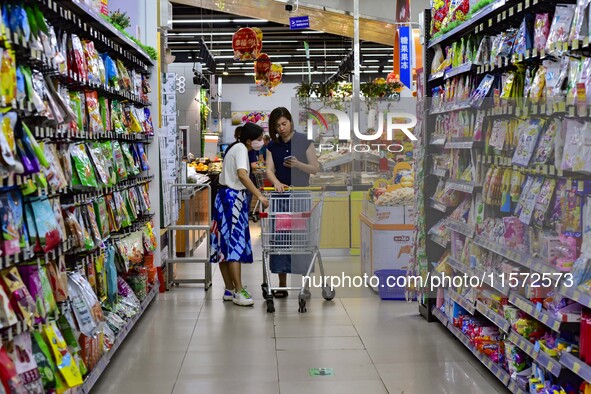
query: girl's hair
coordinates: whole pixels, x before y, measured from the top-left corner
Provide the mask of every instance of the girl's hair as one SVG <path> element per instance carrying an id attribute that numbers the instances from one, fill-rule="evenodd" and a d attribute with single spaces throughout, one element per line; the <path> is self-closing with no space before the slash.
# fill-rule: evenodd
<path id="1" fill-rule="evenodd" d="M 240 136 L 243 126 L 239 126 L 235 128 L 234 136 L 235 140 L 238 140 Z"/>
<path id="2" fill-rule="evenodd" d="M 277 107 L 271 112 L 269 120 L 269 129 L 270 135 L 273 141 L 277 142 L 279 139 L 279 134 L 277 131 L 277 123 L 280 118 L 284 117 L 289 120 L 293 129 L 293 123 L 292 116 L 288 109 L 284 107 Z"/>
<path id="3" fill-rule="evenodd" d="M 240 132 L 237 140 L 228 147 L 223 155 L 225 156 L 233 146 L 239 143 L 245 144 L 249 140 L 253 141 L 258 139 L 263 133 L 263 128 L 253 123 L 246 123 L 246 124 L 237 128 L 240 128 Z"/>

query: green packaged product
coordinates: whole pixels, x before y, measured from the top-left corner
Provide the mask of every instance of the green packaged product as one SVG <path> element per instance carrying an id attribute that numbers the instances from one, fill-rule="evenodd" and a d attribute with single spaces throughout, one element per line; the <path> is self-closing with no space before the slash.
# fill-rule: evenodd
<path id="1" fill-rule="evenodd" d="M 98 186 L 93 166 L 90 159 L 87 154 L 86 150 L 86 146 L 83 144 L 76 144 L 71 146 L 71 155 L 73 166 L 82 186 L 97 188 Z"/>
<path id="2" fill-rule="evenodd" d="M 126 179 L 128 176 L 128 172 L 125 163 L 124 152 L 123 154 L 122 148 L 119 141 L 112 141 L 113 151 L 113 156 L 116 170 L 117 174 L 117 180 L 120 181 Z"/>

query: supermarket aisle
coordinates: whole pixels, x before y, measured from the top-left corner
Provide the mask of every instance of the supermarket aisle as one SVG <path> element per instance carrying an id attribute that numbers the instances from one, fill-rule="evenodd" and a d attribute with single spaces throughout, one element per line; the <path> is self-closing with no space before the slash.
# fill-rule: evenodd
<path id="1" fill-rule="evenodd" d="M 406 394 L 441 393 L 487 393 L 506 392 L 496 379 L 439 324 L 427 324 L 417 313 L 417 305 L 400 302 L 383 302 L 369 289 L 337 289 L 337 299 L 325 303 L 316 291 L 306 314 L 298 314 L 296 295 L 276 302 L 277 313 L 268 315 L 260 293 L 261 262 L 244 268 L 244 282 L 249 284 L 256 301 L 254 308 L 239 307 L 221 300 L 223 285 L 219 271 L 215 272 L 213 289 L 206 293 L 201 287 L 184 285 L 158 297 L 123 345 L 94 389 L 94 393 L 127 393 L 131 394 L 190 393 L 298 393 L 402 393 Z M 359 275 L 357 258 L 347 259 L 329 259 L 326 265 L 328 273 Z M 310 376 L 310 368 L 332 368 L 335 376 Z"/>

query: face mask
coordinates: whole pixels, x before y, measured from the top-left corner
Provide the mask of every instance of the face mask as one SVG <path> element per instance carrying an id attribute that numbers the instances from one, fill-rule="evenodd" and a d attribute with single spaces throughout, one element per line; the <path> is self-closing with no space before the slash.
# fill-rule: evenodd
<path id="1" fill-rule="evenodd" d="M 259 151 L 264 145 L 264 141 L 260 140 L 254 140 L 256 141 L 252 141 L 251 145 L 254 150 Z"/>

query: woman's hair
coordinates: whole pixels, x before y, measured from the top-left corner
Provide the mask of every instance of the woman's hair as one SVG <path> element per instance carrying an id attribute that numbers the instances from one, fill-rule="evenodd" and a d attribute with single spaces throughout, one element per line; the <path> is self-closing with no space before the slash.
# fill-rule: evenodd
<path id="1" fill-rule="evenodd" d="M 245 144 L 249 140 L 253 141 L 258 139 L 263 133 L 263 128 L 253 123 L 246 123 L 245 125 L 237 127 L 236 130 L 241 129 L 234 134 L 239 133 L 236 141 L 229 146 L 228 147 L 223 155 L 225 156 L 233 146 L 239 143 Z"/>
<path id="2" fill-rule="evenodd" d="M 270 135 L 273 141 L 277 142 L 279 139 L 279 135 L 277 131 L 277 123 L 280 118 L 284 117 L 289 120 L 293 127 L 293 123 L 292 116 L 288 109 L 284 107 L 277 107 L 271 112 L 269 120 L 269 129 Z"/>
<path id="3" fill-rule="evenodd" d="M 242 131 L 243 126 L 239 126 L 235 128 L 234 136 L 235 140 L 238 140 Z"/>
<path id="4" fill-rule="evenodd" d="M 263 137 L 263 140 L 267 142 L 269 142 L 271 139 L 269 135 L 265 134 Z"/>

